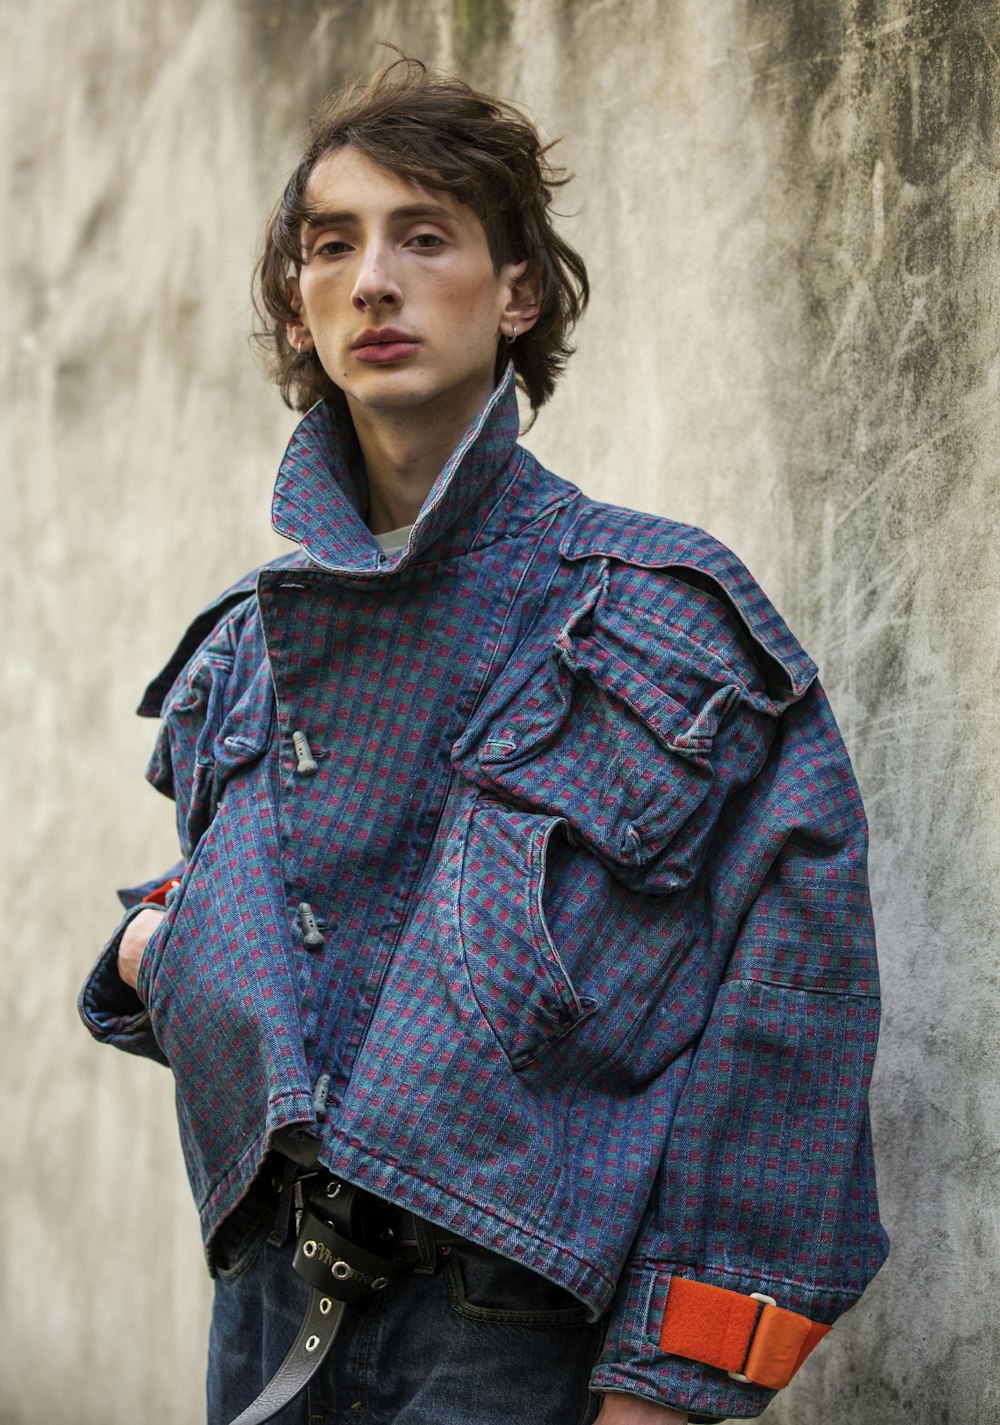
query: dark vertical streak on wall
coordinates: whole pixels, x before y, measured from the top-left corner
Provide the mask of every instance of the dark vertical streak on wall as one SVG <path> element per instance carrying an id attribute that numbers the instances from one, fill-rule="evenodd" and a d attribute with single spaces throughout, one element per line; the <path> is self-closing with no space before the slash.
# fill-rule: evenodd
<path id="1" fill-rule="evenodd" d="M 857 763 L 873 826 L 873 871 L 888 1004 L 875 1103 L 880 1179 L 895 1250 L 847 1359 L 826 1354 L 783 1419 L 846 1419 L 849 1373 L 862 1381 L 855 1420 L 984 1421 L 997 1397 L 988 1325 L 970 1321 L 960 1345 L 948 1323 L 956 1298 L 989 1290 L 970 1243 L 987 1238 L 993 1209 L 983 1191 L 983 1144 L 996 1140 L 997 1060 L 993 1013 L 974 990 L 998 901 L 993 887 L 981 885 L 982 868 L 996 861 L 997 718 L 988 682 L 997 665 L 997 288 L 1000 266 L 996 213 L 1000 192 L 1000 17 L 994 5 L 935 0 L 910 5 L 868 0 L 837 5 L 761 0 L 748 8 L 745 41 L 756 121 L 776 141 L 771 213 L 760 287 L 762 338 L 775 357 L 768 399 L 776 421 L 785 498 L 795 517 L 783 567 L 789 617 L 820 660 Z M 903 1313 L 924 1345 L 917 1369 L 902 1360 L 894 1343 Z M 947 1284 L 923 1294 L 916 1278 Z"/>
<path id="2" fill-rule="evenodd" d="M 461 71 L 470 77 L 477 72 L 488 71 L 496 61 L 498 51 L 508 38 L 510 23 L 508 0 L 453 0 L 455 56 Z"/>

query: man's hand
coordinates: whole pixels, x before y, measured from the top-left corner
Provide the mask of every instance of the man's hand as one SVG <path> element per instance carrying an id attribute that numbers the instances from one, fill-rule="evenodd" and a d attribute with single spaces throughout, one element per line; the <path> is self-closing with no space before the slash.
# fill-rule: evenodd
<path id="1" fill-rule="evenodd" d="M 151 904 L 148 909 L 136 915 L 126 926 L 119 945 L 117 965 L 119 975 L 123 981 L 136 990 L 139 965 L 148 941 L 162 919 L 164 908 Z"/>
<path id="2" fill-rule="evenodd" d="M 625 1394 L 609 1393 L 604 1396 L 603 1404 L 594 1425 L 686 1425 L 688 1418 L 687 1412 L 660 1406 L 643 1398 Z"/>

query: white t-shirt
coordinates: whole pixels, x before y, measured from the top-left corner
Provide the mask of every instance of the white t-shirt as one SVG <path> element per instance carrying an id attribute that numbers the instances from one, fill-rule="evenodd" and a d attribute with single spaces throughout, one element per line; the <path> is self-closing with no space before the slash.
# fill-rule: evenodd
<path id="1" fill-rule="evenodd" d="M 386 554 L 396 552 L 405 547 L 413 527 L 413 524 L 373 536 Z"/>

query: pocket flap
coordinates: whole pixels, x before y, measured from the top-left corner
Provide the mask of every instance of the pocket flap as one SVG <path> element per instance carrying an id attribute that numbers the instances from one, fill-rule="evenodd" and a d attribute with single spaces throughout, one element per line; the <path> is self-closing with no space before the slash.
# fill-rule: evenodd
<path id="1" fill-rule="evenodd" d="M 264 663 L 256 671 L 245 690 L 220 724 L 212 745 L 212 754 L 218 777 L 224 780 L 243 768 L 259 759 L 270 746 L 274 733 L 275 713 L 273 689 L 268 665 Z"/>
<path id="2" fill-rule="evenodd" d="M 499 696 L 485 703 L 453 750 L 455 767 L 471 782 L 510 804 L 565 819 L 573 836 L 604 860 L 625 884 L 637 888 L 649 881 L 648 866 L 662 854 L 706 795 L 712 783 L 711 741 L 735 693 L 731 688 L 720 689 L 700 708 L 691 712 L 592 638 L 568 639 L 561 636 L 544 663 L 534 669 L 515 691 L 499 685 Z M 659 890 L 673 889 L 691 875 L 681 847 L 673 865 L 663 866 L 654 879 Z"/>

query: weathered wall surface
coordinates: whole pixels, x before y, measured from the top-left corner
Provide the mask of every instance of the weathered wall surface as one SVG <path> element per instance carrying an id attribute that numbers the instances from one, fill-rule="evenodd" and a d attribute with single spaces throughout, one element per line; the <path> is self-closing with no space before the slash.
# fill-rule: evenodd
<path id="1" fill-rule="evenodd" d="M 4 1160 L 0 1420 L 9 1425 L 123 1425 L 141 1418 L 182 1425 L 199 1419 L 208 1294 L 163 1071 L 93 1047 L 75 1021 L 74 991 L 116 914 L 110 891 L 172 861 L 171 810 L 139 781 L 151 730 L 128 713 L 190 612 L 277 546 L 265 518 L 272 475 L 291 421 L 263 384 L 246 345 L 248 279 L 259 222 L 292 158 L 301 118 L 328 86 L 371 69 L 380 37 L 526 103 L 580 177 L 566 196 L 566 228 L 589 262 L 596 293 L 564 391 L 528 439 L 545 460 L 596 495 L 706 524 L 744 556 L 818 660 L 857 766 L 872 824 L 872 863 L 887 1009 L 873 1104 L 881 1187 L 894 1254 L 864 1301 L 769 1413 L 775 1422 L 988 1425 L 1000 1418 L 995 1352 L 1000 1150 L 998 915 L 998 518 L 1000 14 L 987 0 L 577 0 L 430 0 L 418 9 L 388 0 L 190 0 L 13 6 L 0 7 L 0 39 L 7 59 L 4 494 L 6 954 L 3 959 Z"/>

